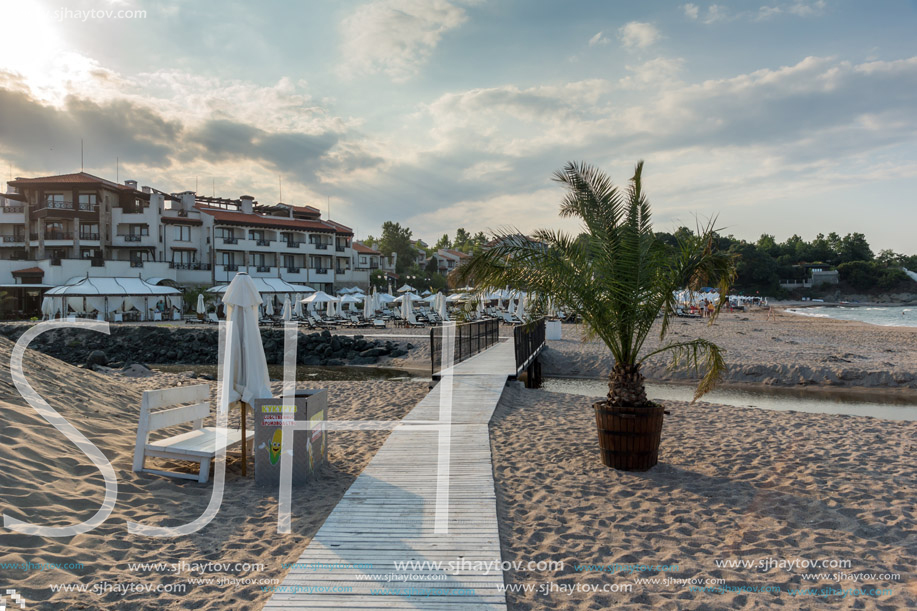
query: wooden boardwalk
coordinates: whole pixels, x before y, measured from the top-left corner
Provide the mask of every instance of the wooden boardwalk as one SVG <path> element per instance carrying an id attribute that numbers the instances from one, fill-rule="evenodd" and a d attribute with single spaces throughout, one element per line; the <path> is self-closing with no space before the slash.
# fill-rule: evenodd
<path id="1" fill-rule="evenodd" d="M 488 425 L 508 377 L 516 373 L 513 342 L 500 343 L 442 373 L 441 381 L 400 423 L 334 509 L 266 605 L 264 610 L 339 609 L 506 610 L 501 561 Z M 396 569 L 395 563 L 415 561 L 414 568 Z M 452 425 L 440 426 L 441 417 Z M 449 460 L 439 460 L 444 450 Z M 441 402 L 441 390 L 447 391 Z"/>

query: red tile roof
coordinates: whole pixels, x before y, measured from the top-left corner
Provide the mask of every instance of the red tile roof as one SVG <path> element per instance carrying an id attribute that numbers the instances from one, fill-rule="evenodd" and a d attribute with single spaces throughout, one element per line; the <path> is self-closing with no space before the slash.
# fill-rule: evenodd
<path id="1" fill-rule="evenodd" d="M 44 270 L 39 267 L 31 267 L 17 270 L 11 272 L 13 276 L 22 275 L 44 275 Z"/>
<path id="2" fill-rule="evenodd" d="M 161 221 L 166 224 L 183 224 L 198 225 L 202 225 L 202 220 L 198 219 L 191 218 L 185 217 L 170 217 L 162 216 Z"/>
<path id="3" fill-rule="evenodd" d="M 347 235 L 352 236 L 354 231 L 350 228 L 334 221 L 330 220 L 323 221 L 328 224 L 334 226 L 337 234 L 343 235 Z"/>
<path id="4" fill-rule="evenodd" d="M 243 225 L 278 228 L 283 229 L 296 229 L 332 233 L 336 233 L 336 228 L 323 221 L 319 221 L 283 218 L 218 209 L 195 204 L 195 208 L 213 217 L 215 221 L 222 224 Z"/>
<path id="5" fill-rule="evenodd" d="M 360 254 L 370 254 L 381 255 L 381 252 L 373 249 L 369 247 L 358 242 L 353 242 L 352 247 L 354 251 Z"/>
<path id="6" fill-rule="evenodd" d="M 68 174 L 31 178 L 18 178 L 8 183 L 14 186 L 22 186 L 26 187 L 36 184 L 101 184 L 113 189 L 136 191 L 133 188 L 110 181 L 84 172 Z"/>

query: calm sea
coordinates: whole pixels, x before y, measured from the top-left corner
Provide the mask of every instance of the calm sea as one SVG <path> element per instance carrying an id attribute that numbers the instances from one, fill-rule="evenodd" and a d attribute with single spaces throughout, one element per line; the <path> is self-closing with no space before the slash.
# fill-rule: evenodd
<path id="1" fill-rule="evenodd" d="M 898 306 L 859 306 L 855 307 L 843 306 L 819 306 L 815 307 L 795 308 L 786 309 L 788 312 L 800 315 L 856 321 L 883 326 L 898 326 L 917 327 L 917 307 L 913 306 L 902 307 Z"/>

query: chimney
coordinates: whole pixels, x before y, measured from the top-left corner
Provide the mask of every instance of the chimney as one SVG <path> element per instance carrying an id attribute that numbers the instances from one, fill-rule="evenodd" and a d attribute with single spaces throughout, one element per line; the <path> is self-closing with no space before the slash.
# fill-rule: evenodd
<path id="1" fill-rule="evenodd" d="M 151 187 L 147 186 L 143 186 L 142 189 L 143 193 L 149 194 L 153 192 L 152 191 Z"/>
<path id="2" fill-rule="evenodd" d="M 241 195 L 240 198 L 240 211 L 247 214 L 253 214 L 253 209 L 254 197 L 247 195 Z"/>
<path id="3" fill-rule="evenodd" d="M 196 199 L 196 193 L 192 191 L 185 191 L 178 194 L 178 196 L 180 199 L 180 209 L 187 211 L 193 209 Z"/>
<path id="4" fill-rule="evenodd" d="M 127 186 L 131 188 L 136 190 L 139 183 L 135 180 L 125 180 L 124 182 L 125 186 Z"/>

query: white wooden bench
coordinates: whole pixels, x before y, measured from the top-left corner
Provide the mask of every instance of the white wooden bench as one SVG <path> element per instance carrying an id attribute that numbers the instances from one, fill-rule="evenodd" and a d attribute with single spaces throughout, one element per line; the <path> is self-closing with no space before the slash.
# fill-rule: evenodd
<path id="1" fill-rule="evenodd" d="M 133 471 L 197 480 L 204 484 L 209 480 L 210 462 L 220 449 L 217 427 L 203 427 L 203 420 L 210 415 L 210 387 L 206 384 L 148 391 L 143 393 L 133 464 Z M 151 457 L 198 462 L 200 466 L 199 474 L 160 471 L 145 468 L 146 457 Z M 150 442 L 150 432 L 179 425 L 190 421 L 193 427 L 191 431 Z M 227 428 L 224 448 L 229 449 L 241 445 L 241 430 Z M 254 431 L 247 431 L 246 438 L 249 444 L 254 436 Z"/>

